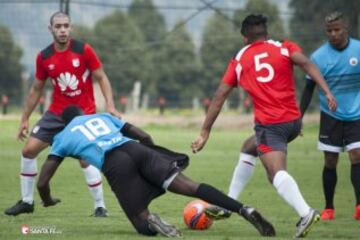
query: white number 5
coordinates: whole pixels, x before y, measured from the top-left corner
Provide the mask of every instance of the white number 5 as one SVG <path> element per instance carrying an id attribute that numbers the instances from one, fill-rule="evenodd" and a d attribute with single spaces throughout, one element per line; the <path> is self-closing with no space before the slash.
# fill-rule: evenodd
<path id="1" fill-rule="evenodd" d="M 268 53 L 265 52 L 254 56 L 255 66 L 255 68 L 256 72 L 260 71 L 265 68 L 266 69 L 268 70 L 268 75 L 265 77 L 256 77 L 256 79 L 260 82 L 269 82 L 273 79 L 274 75 L 274 70 L 272 66 L 268 63 L 262 63 L 259 61 L 263 58 L 268 57 Z"/>

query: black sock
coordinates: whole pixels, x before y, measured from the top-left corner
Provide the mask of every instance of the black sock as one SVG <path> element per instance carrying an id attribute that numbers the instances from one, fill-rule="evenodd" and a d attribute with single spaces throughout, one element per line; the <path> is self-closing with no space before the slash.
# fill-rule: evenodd
<path id="1" fill-rule="evenodd" d="M 351 167 L 351 179 L 353 186 L 355 194 L 356 200 L 356 205 L 359 205 L 360 203 L 360 163 L 356 163 L 358 164 L 352 164 Z"/>
<path id="2" fill-rule="evenodd" d="M 231 211 L 239 213 L 240 209 L 244 206 L 240 203 L 233 199 L 211 186 L 203 183 L 201 183 L 198 188 L 195 196 L 211 204 L 219 206 Z"/>
<path id="3" fill-rule="evenodd" d="M 334 205 L 333 201 L 334 197 L 335 189 L 337 181 L 337 175 L 336 168 L 332 169 L 325 167 L 324 166 L 322 178 L 323 182 L 323 187 L 326 203 L 326 204 L 325 208 L 329 209 L 334 209 Z"/>

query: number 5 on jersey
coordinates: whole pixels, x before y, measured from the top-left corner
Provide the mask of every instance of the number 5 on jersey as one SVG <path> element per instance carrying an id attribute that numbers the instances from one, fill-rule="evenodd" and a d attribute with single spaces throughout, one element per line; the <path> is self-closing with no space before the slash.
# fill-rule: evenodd
<path id="1" fill-rule="evenodd" d="M 264 83 L 269 82 L 274 78 L 274 68 L 268 63 L 264 62 L 264 58 L 268 57 L 268 53 L 267 52 L 263 52 L 265 53 L 258 54 L 254 56 L 255 67 L 255 71 L 258 72 L 262 70 L 262 69 L 266 69 L 268 71 L 268 75 L 264 77 L 256 77 L 257 81 L 262 82 Z"/>

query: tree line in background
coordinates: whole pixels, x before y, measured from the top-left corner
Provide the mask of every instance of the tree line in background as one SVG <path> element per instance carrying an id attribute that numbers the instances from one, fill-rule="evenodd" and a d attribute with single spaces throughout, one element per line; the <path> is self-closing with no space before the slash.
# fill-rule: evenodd
<path id="1" fill-rule="evenodd" d="M 128 95 L 131 91 L 135 82 L 140 81 L 142 85 L 142 93 L 149 95 L 151 100 L 162 96 L 172 105 L 182 107 L 190 106 L 193 97 L 203 98 L 207 97 L 211 98 L 220 80 L 229 60 L 243 45 L 240 33 L 240 26 L 243 19 L 248 13 L 262 13 L 268 17 L 268 22 L 270 37 L 277 40 L 285 39 L 291 39 L 299 43 L 308 55 L 326 39 L 324 34 L 323 23 L 324 16 L 328 13 L 335 10 L 343 11 L 350 19 L 350 29 L 353 36 L 357 37 L 359 33 L 359 18 L 360 6 L 356 0 L 349 0 L 345 2 L 338 0 L 318 1 L 310 0 L 292 0 L 289 5 L 293 10 L 290 17 L 289 30 L 285 31 L 285 25 L 276 6 L 269 3 L 265 0 L 250 0 L 243 9 L 235 10 L 231 16 L 214 8 L 214 13 L 207 21 L 204 28 L 200 48 L 197 48 L 185 26 L 187 19 L 179 20 L 171 31 L 167 30 L 165 20 L 150 0 L 133 0 L 127 12 L 117 10 L 99 20 L 92 29 L 82 26 L 75 26 L 74 36 L 93 45 L 104 65 L 104 68 L 110 79 L 117 96 Z M 11 98 L 20 98 L 19 93 L 22 68 L 20 64 L 21 49 L 15 45 L 10 32 L 6 27 L 0 27 L 0 88 L 0 94 L 7 94 Z M 300 91 L 304 84 L 303 75 L 297 72 L 297 86 Z M 239 104 L 239 93 L 235 90 L 231 98 L 235 104 Z"/>

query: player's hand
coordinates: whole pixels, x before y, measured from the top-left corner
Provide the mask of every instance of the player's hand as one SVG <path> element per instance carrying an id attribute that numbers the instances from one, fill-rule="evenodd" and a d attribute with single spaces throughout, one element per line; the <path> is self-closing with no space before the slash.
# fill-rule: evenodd
<path id="1" fill-rule="evenodd" d="M 301 118 L 301 124 L 299 136 L 302 137 L 303 137 L 304 133 L 303 135 L 303 121 Z"/>
<path id="2" fill-rule="evenodd" d="M 26 139 L 29 131 L 28 132 L 29 126 L 29 121 L 27 120 L 22 120 L 20 124 L 19 130 L 17 135 L 17 139 L 23 141 Z"/>
<path id="3" fill-rule="evenodd" d="M 109 107 L 107 108 L 107 112 L 108 112 L 112 115 L 120 119 L 122 118 L 122 117 L 121 113 L 117 111 L 114 107 Z"/>
<path id="4" fill-rule="evenodd" d="M 333 112 L 336 111 L 337 105 L 336 99 L 334 97 L 331 93 L 327 93 L 329 94 L 326 94 L 326 96 L 328 104 L 329 109 Z"/>
<path id="5" fill-rule="evenodd" d="M 42 202 L 43 206 L 46 207 L 53 206 L 61 202 L 61 200 L 57 198 L 50 198 L 49 200 Z"/>
<path id="6" fill-rule="evenodd" d="M 196 140 L 191 143 L 191 146 L 193 153 L 196 153 L 202 150 L 202 149 L 205 145 L 208 139 L 209 135 L 209 133 L 207 132 L 202 132 L 198 137 Z"/>

